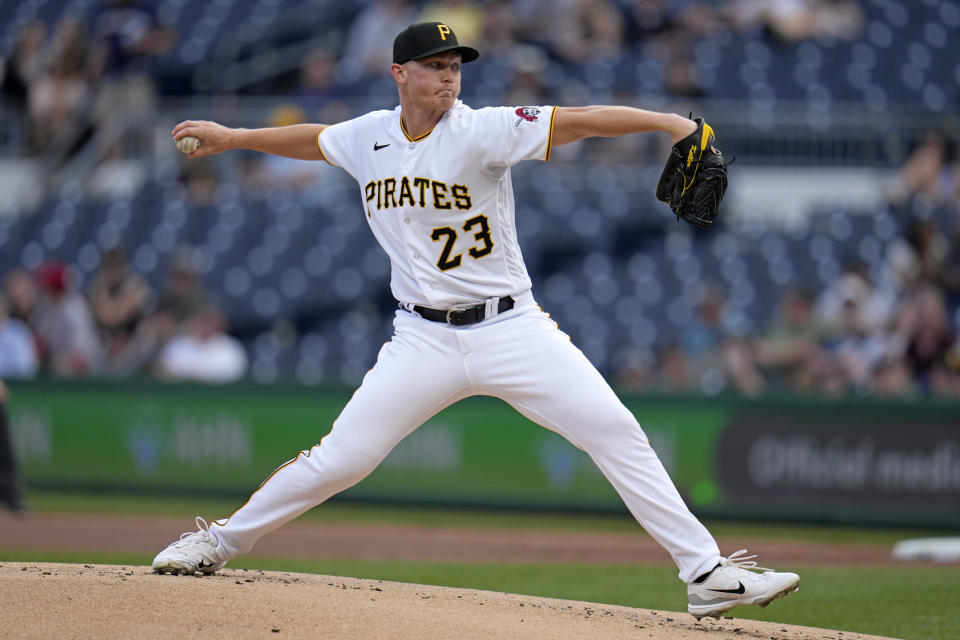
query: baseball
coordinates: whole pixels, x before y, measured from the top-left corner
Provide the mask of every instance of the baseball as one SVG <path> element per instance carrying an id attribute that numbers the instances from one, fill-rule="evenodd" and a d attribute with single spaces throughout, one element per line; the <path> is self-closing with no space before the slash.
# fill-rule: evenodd
<path id="1" fill-rule="evenodd" d="M 195 152 L 202 144 L 198 138 L 190 136 L 188 136 L 181 139 L 176 142 L 177 147 L 182 153 L 189 154 Z"/>

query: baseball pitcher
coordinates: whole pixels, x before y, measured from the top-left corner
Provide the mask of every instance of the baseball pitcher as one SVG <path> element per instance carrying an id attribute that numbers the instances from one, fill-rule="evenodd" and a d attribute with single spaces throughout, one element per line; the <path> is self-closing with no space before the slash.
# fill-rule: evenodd
<path id="1" fill-rule="evenodd" d="M 712 536 L 686 507 L 636 420 L 585 356 L 536 303 L 517 238 L 510 167 L 524 160 L 549 161 L 552 148 L 590 137 L 664 131 L 676 143 L 656 192 L 675 214 L 700 227 L 713 222 L 726 184 L 726 169 L 709 125 L 700 120 L 618 106 L 563 107 L 531 106 L 472 109 L 459 100 L 462 65 L 478 59 L 477 50 L 461 45 L 448 25 L 430 22 L 411 25 L 395 38 L 390 72 L 398 90 L 400 106 L 331 125 L 309 124 L 253 130 L 233 129 L 208 121 L 185 121 L 173 128 L 174 141 L 190 138 L 190 157 L 199 157 L 244 148 L 303 160 L 322 160 L 346 170 L 359 184 L 363 215 L 391 262 L 391 291 L 399 303 L 392 336 L 325 438 L 275 470 L 235 513 L 209 524 L 197 517 L 198 531 L 185 534 L 155 557 L 152 568 L 159 573 L 211 573 L 252 548 L 257 539 L 366 477 L 401 440 L 443 408 L 471 395 L 498 396 L 534 422 L 556 432 L 590 455 L 640 524 L 670 553 L 689 592 L 689 610 L 695 617 L 716 616 L 740 604 L 764 604 L 797 588 L 799 576 L 762 569 L 742 551 L 723 558 Z"/>

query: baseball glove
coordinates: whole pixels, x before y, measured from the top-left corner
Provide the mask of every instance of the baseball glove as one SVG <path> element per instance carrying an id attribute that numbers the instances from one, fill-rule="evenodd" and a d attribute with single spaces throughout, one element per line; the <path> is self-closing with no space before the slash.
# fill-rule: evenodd
<path id="1" fill-rule="evenodd" d="M 687 137 L 674 144 L 656 189 L 656 197 L 667 204 L 679 219 L 702 228 L 709 228 L 716 219 L 721 201 L 727 186 L 727 165 L 720 150 L 715 146 L 715 135 L 711 126 L 704 122 L 702 118 L 696 118 L 697 129 Z"/>

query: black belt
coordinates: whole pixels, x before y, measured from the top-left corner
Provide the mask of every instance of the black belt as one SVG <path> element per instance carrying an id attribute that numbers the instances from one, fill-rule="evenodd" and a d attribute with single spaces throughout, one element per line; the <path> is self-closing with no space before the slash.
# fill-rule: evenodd
<path id="1" fill-rule="evenodd" d="M 457 307 L 447 310 L 438 310 L 414 305 L 413 310 L 425 319 L 436 322 L 448 323 L 457 326 L 474 324 L 483 321 L 486 315 L 485 309 L 486 303 L 470 307 Z M 497 308 L 499 314 L 514 308 L 515 300 L 510 296 L 506 296 L 499 299 Z"/>

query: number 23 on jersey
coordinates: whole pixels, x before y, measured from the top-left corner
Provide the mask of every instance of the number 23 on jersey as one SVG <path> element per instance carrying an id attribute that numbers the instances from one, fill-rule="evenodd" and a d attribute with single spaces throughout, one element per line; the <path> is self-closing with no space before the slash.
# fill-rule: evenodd
<path id="1" fill-rule="evenodd" d="M 485 215 L 481 214 L 466 220 L 462 228 L 466 233 L 474 232 L 473 237 L 478 242 L 467 251 L 472 258 L 478 259 L 491 253 L 494 246 L 490 233 L 488 219 Z M 461 266 L 462 260 L 462 252 L 452 255 L 458 235 L 458 231 L 448 226 L 433 229 L 430 237 L 435 242 L 444 241 L 437 265 L 442 272 Z"/>

